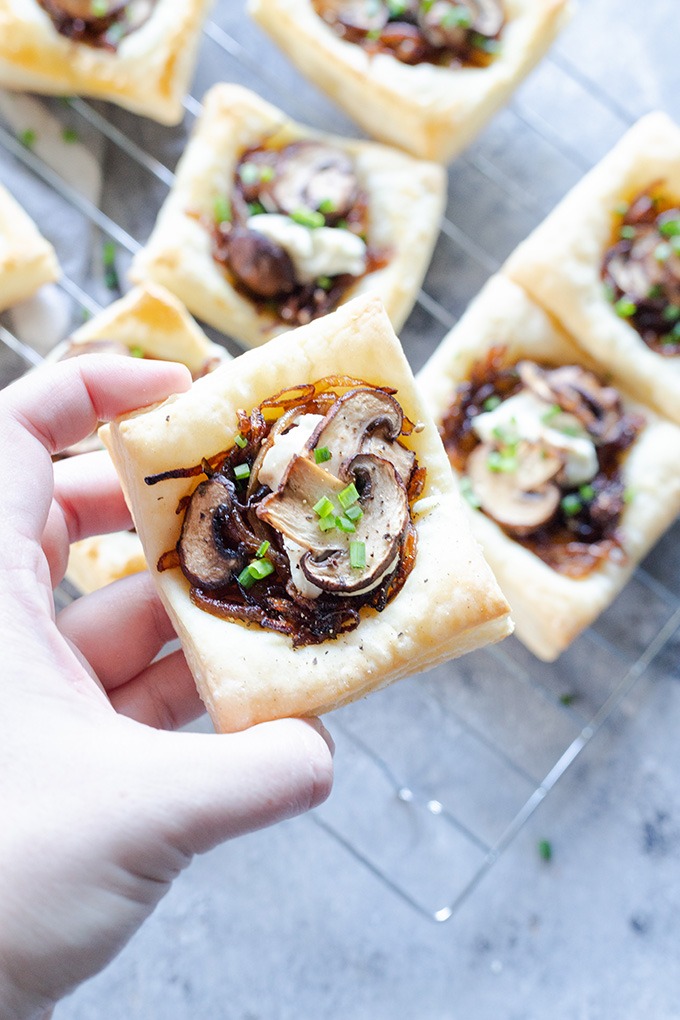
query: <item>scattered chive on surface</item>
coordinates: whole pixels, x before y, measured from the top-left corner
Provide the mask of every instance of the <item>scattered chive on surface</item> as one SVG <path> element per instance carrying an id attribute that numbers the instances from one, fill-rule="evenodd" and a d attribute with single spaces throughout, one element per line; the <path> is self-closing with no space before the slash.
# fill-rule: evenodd
<path id="1" fill-rule="evenodd" d="M 320 212 L 325 216 L 334 213 L 336 208 L 334 202 L 330 199 L 326 198 L 319 203 L 318 210 Z"/>
<path id="2" fill-rule="evenodd" d="M 539 855 L 543 861 L 548 862 L 552 860 L 553 854 L 552 844 L 547 839 L 541 839 L 538 844 L 538 849 Z"/>
<path id="3" fill-rule="evenodd" d="M 21 143 L 27 148 L 32 148 L 37 140 L 37 134 L 35 130 L 28 128 L 21 132 L 18 137 Z"/>
<path id="4" fill-rule="evenodd" d="M 345 533 L 354 533 L 356 530 L 355 524 L 344 515 L 341 515 L 335 518 L 335 524 L 339 530 Z"/>
<path id="5" fill-rule="evenodd" d="M 314 229 L 325 226 L 325 217 L 320 211 L 301 208 L 293 211 L 290 215 L 292 220 L 301 225 Z"/>
<path id="6" fill-rule="evenodd" d="M 234 442 L 240 449 L 244 449 L 247 445 L 247 440 L 241 433 L 237 433 L 234 437 Z"/>
<path id="7" fill-rule="evenodd" d="M 74 128 L 66 127 L 62 131 L 62 138 L 65 143 L 71 144 L 75 143 L 79 141 L 79 136 L 77 131 Z"/>
<path id="8" fill-rule="evenodd" d="M 234 474 L 235 478 L 239 480 L 243 480 L 247 479 L 250 475 L 250 466 L 246 463 L 244 464 L 239 464 L 234 467 Z"/>
<path id="9" fill-rule="evenodd" d="M 218 224 L 232 221 L 232 212 L 230 200 L 225 196 L 219 196 L 215 199 L 214 206 L 214 210 L 215 218 Z"/>
<path id="10" fill-rule="evenodd" d="M 335 508 L 333 502 L 328 497 L 324 496 L 313 507 L 314 512 L 321 518 L 325 518 L 335 513 Z"/>
<path id="11" fill-rule="evenodd" d="M 132 357 L 139 358 L 144 358 L 144 351 L 142 347 L 138 345 L 136 345 L 130 348 L 130 353 Z"/>
<path id="12" fill-rule="evenodd" d="M 326 462 L 330 460 L 332 455 L 328 447 L 317 447 L 314 452 L 315 459 L 315 463 L 318 464 Z"/>
<path id="13" fill-rule="evenodd" d="M 366 565 L 366 552 L 365 543 L 362 541 L 351 541 L 349 546 L 350 564 L 351 568 L 356 569 L 363 569 Z"/>
<path id="14" fill-rule="evenodd" d="M 624 296 L 616 301 L 614 307 L 617 314 L 623 318 L 630 318 L 637 312 L 637 305 L 628 298 Z"/>
<path id="15" fill-rule="evenodd" d="M 354 483 L 350 483 L 346 488 L 339 492 L 337 498 L 343 510 L 347 510 L 351 506 L 359 500 L 359 494 Z"/>
<path id="16" fill-rule="evenodd" d="M 356 503 L 347 508 L 345 512 L 345 516 L 352 521 L 356 521 L 363 517 L 363 510 Z"/>
<path id="17" fill-rule="evenodd" d="M 563 512 L 567 517 L 575 516 L 580 512 L 583 507 L 583 502 L 579 495 L 575 493 L 568 493 L 561 500 L 560 505 Z"/>
<path id="18" fill-rule="evenodd" d="M 268 540 L 264 540 L 257 549 L 256 554 L 256 558 L 261 559 L 265 556 L 268 551 L 270 547 L 270 543 Z"/>
<path id="19" fill-rule="evenodd" d="M 334 530 L 336 526 L 336 520 L 334 515 L 330 514 L 325 517 L 322 517 L 319 521 L 319 529 L 323 532 Z"/>
<path id="20" fill-rule="evenodd" d="M 493 395 L 485 400 L 483 403 L 483 407 L 486 412 L 494 411 L 501 403 L 501 398 L 497 395 Z"/>

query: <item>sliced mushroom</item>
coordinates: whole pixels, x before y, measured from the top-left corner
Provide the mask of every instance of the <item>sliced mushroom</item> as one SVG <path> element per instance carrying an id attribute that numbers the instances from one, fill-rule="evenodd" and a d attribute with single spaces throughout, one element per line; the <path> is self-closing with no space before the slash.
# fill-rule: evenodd
<path id="1" fill-rule="evenodd" d="M 181 535 L 177 547 L 183 572 L 192 584 L 206 590 L 215 590 L 223 587 L 230 582 L 234 574 L 244 566 L 246 557 L 243 552 L 227 548 L 222 541 L 222 526 L 231 513 L 234 497 L 233 485 L 226 479 L 216 476 L 199 484 L 196 488 L 186 509 Z"/>
<path id="2" fill-rule="evenodd" d="M 333 500 L 346 485 L 303 456 L 294 459 L 279 490 L 263 500 L 257 508 L 258 516 L 306 551 L 299 563 L 306 578 L 320 589 L 343 594 L 356 593 L 370 587 L 384 575 L 398 555 L 400 541 L 408 522 L 408 501 L 405 488 L 389 461 L 363 454 L 354 458 L 348 466 L 347 477 L 354 478 L 360 497 L 359 503 L 364 515 L 355 523 L 356 531 L 349 535 L 337 528 L 325 531 L 319 526 L 320 518 L 313 508 L 323 496 Z M 366 550 L 366 566 L 361 568 L 351 567 L 349 549 L 350 540 L 363 542 Z"/>
<path id="3" fill-rule="evenodd" d="M 335 22 L 348 28 L 364 32 L 379 31 L 388 21 L 389 13 L 387 5 L 375 0 L 315 0 L 315 8 L 320 16 L 331 23 Z"/>
<path id="4" fill-rule="evenodd" d="M 264 298 L 274 298 L 280 295 L 290 293 L 296 286 L 295 268 L 289 254 L 280 246 L 264 235 L 245 228 L 238 227 L 231 231 L 227 240 L 227 258 L 229 266 L 242 283 L 256 296 Z"/>
<path id="5" fill-rule="evenodd" d="M 565 365 L 553 370 L 546 370 L 532 362 L 520 362 L 517 368 L 523 383 L 546 402 L 559 405 L 562 410 L 574 416 L 595 440 L 610 441 L 623 415 L 619 393 L 615 388 L 602 384 L 594 374 L 577 365 Z"/>
<path id="6" fill-rule="evenodd" d="M 52 6 L 58 8 L 65 16 L 88 23 L 106 19 L 119 13 L 127 4 L 128 0 L 105 0 L 98 4 L 90 0 L 52 0 Z"/>
<path id="7" fill-rule="evenodd" d="M 327 144 L 309 141 L 292 143 L 280 152 L 274 179 L 266 188 L 278 210 L 289 215 L 301 210 L 321 210 L 330 219 L 340 219 L 349 213 L 357 199 L 358 185 L 353 163 L 349 156 L 339 149 Z"/>
<path id="8" fill-rule="evenodd" d="M 560 489 L 553 481 L 562 467 L 562 458 L 543 443 L 530 443 L 526 441 L 519 443 L 516 453 L 516 470 L 495 470 L 494 447 L 490 444 L 483 443 L 474 448 L 467 461 L 467 471 L 472 489 L 484 511 L 506 530 L 519 537 L 528 535 L 547 524 L 557 511 L 560 500 Z"/>
<path id="9" fill-rule="evenodd" d="M 473 32 L 488 38 L 494 38 L 502 29 L 504 22 L 503 10 L 499 0 L 437 0 L 431 5 L 421 5 L 419 16 L 419 25 L 426 39 L 434 46 L 450 48 L 457 51 L 464 50 L 469 46 L 469 33 Z"/>
<path id="10" fill-rule="evenodd" d="M 375 389 L 355 389 L 349 391 L 336 401 L 326 417 L 319 425 L 308 441 L 307 447 L 311 451 L 318 447 L 327 447 L 331 455 L 328 467 L 337 474 L 342 473 L 346 464 L 361 452 L 370 453 L 390 461 L 404 483 L 408 483 L 416 456 L 398 442 L 403 424 L 403 412 L 399 404 L 391 395 Z"/>

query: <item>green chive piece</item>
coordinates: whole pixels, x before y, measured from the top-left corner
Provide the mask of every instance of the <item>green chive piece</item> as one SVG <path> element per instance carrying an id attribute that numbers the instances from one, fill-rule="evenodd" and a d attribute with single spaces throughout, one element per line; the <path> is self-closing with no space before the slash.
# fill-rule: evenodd
<path id="1" fill-rule="evenodd" d="M 268 540 L 264 540 L 260 545 L 257 550 L 255 554 L 257 559 L 263 559 L 270 547 L 270 543 Z"/>
<path id="2" fill-rule="evenodd" d="M 672 237 L 680 235 L 680 218 L 674 218 L 666 221 L 666 222 L 659 224 L 659 232 L 665 237 Z"/>
<path id="3" fill-rule="evenodd" d="M 481 501 L 475 492 L 471 481 L 468 476 L 462 476 L 459 483 L 460 490 L 461 494 L 466 501 L 472 508 L 477 509 L 481 508 Z"/>
<path id="4" fill-rule="evenodd" d="M 91 0 L 91 11 L 94 16 L 99 18 L 107 16 L 109 6 L 108 4 L 108 0 Z"/>
<path id="5" fill-rule="evenodd" d="M 237 433 L 234 437 L 234 442 L 240 449 L 244 449 L 247 445 L 247 440 L 241 433 Z"/>
<path id="6" fill-rule="evenodd" d="M 275 170 L 273 166 L 265 165 L 260 167 L 259 173 L 261 182 L 268 183 L 274 179 L 275 175 Z"/>
<path id="7" fill-rule="evenodd" d="M 628 505 L 632 502 L 635 496 L 635 489 L 630 487 L 625 489 L 622 497 L 624 504 Z"/>
<path id="8" fill-rule="evenodd" d="M 629 210 L 629 204 L 625 202 L 620 202 L 614 207 L 614 211 L 621 216 L 625 216 Z"/>
<path id="9" fill-rule="evenodd" d="M 484 410 L 488 412 L 495 410 L 501 403 L 501 398 L 497 395 L 493 395 L 485 400 L 483 404 Z"/>
<path id="10" fill-rule="evenodd" d="M 559 696 L 560 703 L 566 706 L 570 706 L 575 702 L 577 697 L 575 693 L 565 692 Z"/>
<path id="11" fill-rule="evenodd" d="M 239 464 L 234 467 L 234 475 L 236 479 L 240 480 L 244 480 L 250 477 L 250 466 L 246 463 L 243 464 Z"/>
<path id="12" fill-rule="evenodd" d="M 595 496 L 595 491 L 592 485 L 588 484 L 584 484 L 578 490 L 580 498 L 585 502 L 591 502 Z"/>
<path id="13" fill-rule="evenodd" d="M 636 235 L 636 228 L 631 225 L 623 225 L 620 229 L 620 236 L 624 239 L 634 239 Z"/>
<path id="14" fill-rule="evenodd" d="M 274 567 L 270 560 L 263 559 L 252 561 L 247 568 L 254 580 L 261 580 L 270 575 L 274 572 Z"/>
<path id="15" fill-rule="evenodd" d="M 115 264 L 116 250 L 116 246 L 114 242 L 109 240 L 104 242 L 102 250 L 103 265 L 106 267 L 110 267 Z"/>
<path id="16" fill-rule="evenodd" d="M 651 286 L 647 293 L 647 297 L 651 299 L 656 299 L 664 296 L 664 288 L 659 284 Z"/>
<path id="17" fill-rule="evenodd" d="M 73 128 L 65 127 L 62 131 L 62 138 L 65 143 L 70 144 L 75 143 L 79 141 L 79 136 L 77 131 Z"/>
<path id="18" fill-rule="evenodd" d="M 314 512 L 321 518 L 325 518 L 335 513 L 335 508 L 333 503 L 328 497 L 324 496 L 313 507 Z"/>
<path id="19" fill-rule="evenodd" d="M 662 263 L 668 260 L 672 253 L 672 249 L 670 244 L 666 242 L 659 243 L 654 250 L 654 257 L 657 262 Z"/>
<path id="20" fill-rule="evenodd" d="M 136 345 L 130 348 L 130 353 L 132 357 L 139 358 L 144 358 L 144 351 L 141 346 Z"/>
<path id="21" fill-rule="evenodd" d="M 315 463 L 318 464 L 326 462 L 330 460 L 332 456 L 330 450 L 326 447 L 317 447 L 314 452 L 315 459 Z"/>
<path id="22" fill-rule="evenodd" d="M 336 525 L 334 514 L 330 514 L 329 516 L 323 517 L 319 520 L 319 527 L 322 532 L 330 531 L 335 529 Z"/>
<path id="23" fill-rule="evenodd" d="M 378 29 L 372 29 L 367 32 L 365 38 L 370 41 L 377 41 L 380 37 L 381 31 Z"/>
<path id="24" fill-rule="evenodd" d="M 321 201 L 318 206 L 318 211 L 325 216 L 334 213 L 336 209 L 335 203 L 331 199 L 327 198 Z"/>
<path id="25" fill-rule="evenodd" d="M 335 524 L 343 533 L 352 533 L 356 531 L 356 528 L 353 522 L 344 515 L 342 515 L 335 518 Z"/>
<path id="26" fill-rule="evenodd" d="M 214 206 L 214 212 L 215 218 L 218 224 L 232 221 L 232 210 L 230 200 L 225 196 L 219 196 L 215 199 Z"/>
<path id="27" fill-rule="evenodd" d="M 680 307 L 675 305 L 669 304 L 663 309 L 662 316 L 666 322 L 676 322 L 680 317 Z"/>
<path id="28" fill-rule="evenodd" d="M 358 504 L 354 504 L 346 509 L 345 515 L 348 519 L 352 521 L 356 521 L 363 517 L 363 511 Z"/>
<path id="29" fill-rule="evenodd" d="M 637 312 L 637 305 L 628 298 L 624 296 L 615 302 L 614 309 L 619 316 L 623 318 L 630 318 Z"/>
<path id="30" fill-rule="evenodd" d="M 405 13 L 407 6 L 406 0 L 387 0 L 387 5 L 390 17 L 395 18 L 400 18 Z"/>
<path id="31" fill-rule="evenodd" d="M 496 473 L 511 473 L 517 470 L 518 464 L 517 458 L 513 452 L 509 452 L 497 450 L 492 450 L 489 454 L 487 460 L 487 466 L 490 471 Z"/>
<path id="32" fill-rule="evenodd" d="M 255 164 L 251 162 L 245 162 L 239 167 L 238 171 L 240 179 L 244 184 L 249 185 L 259 182 L 261 178 L 260 173 L 260 168 Z"/>
<path id="33" fill-rule="evenodd" d="M 266 213 L 264 206 L 258 202 L 253 202 L 248 204 L 249 215 L 252 216 L 261 215 Z"/>
<path id="34" fill-rule="evenodd" d="M 552 860 L 553 855 L 553 851 L 551 843 L 548 840 L 544 839 L 539 841 L 538 846 L 538 851 L 540 856 L 543 861 L 548 862 Z"/>
<path id="35" fill-rule="evenodd" d="M 356 569 L 363 569 L 366 565 L 366 552 L 365 543 L 362 541 L 351 541 L 349 546 L 350 564 L 351 568 Z"/>
<path id="36" fill-rule="evenodd" d="M 333 281 L 331 277 L 321 275 L 316 280 L 316 285 L 321 288 L 325 291 L 329 291 L 333 285 Z"/>
<path id="37" fill-rule="evenodd" d="M 19 134 L 19 141 L 27 148 L 32 148 L 37 140 L 37 134 L 34 130 L 29 128 L 23 131 Z"/>
<path id="38" fill-rule="evenodd" d="M 240 585 L 245 588 L 250 588 L 254 584 L 255 580 L 254 576 L 251 574 L 249 566 L 247 566 L 239 573 L 237 580 Z"/>
<path id="39" fill-rule="evenodd" d="M 441 19 L 441 24 L 446 27 L 451 28 L 459 27 L 464 28 L 469 28 L 472 23 L 472 17 L 470 12 L 466 7 L 460 6 L 454 6 L 443 15 Z"/>
<path id="40" fill-rule="evenodd" d="M 291 219 L 297 223 L 312 229 L 316 229 L 325 225 L 325 218 L 321 212 L 304 208 L 301 208 L 293 211 L 290 215 Z"/>
<path id="41" fill-rule="evenodd" d="M 570 517 L 577 515 L 583 509 L 583 502 L 579 495 L 575 493 L 567 493 L 562 499 L 560 505 L 565 516 Z"/>
<path id="42" fill-rule="evenodd" d="M 350 483 L 346 488 L 339 492 L 337 498 L 343 510 L 345 510 L 359 500 L 359 494 L 354 483 Z"/>
<path id="43" fill-rule="evenodd" d="M 541 417 L 542 424 L 550 424 L 557 417 L 563 413 L 561 406 L 557 404 L 553 404 Z"/>

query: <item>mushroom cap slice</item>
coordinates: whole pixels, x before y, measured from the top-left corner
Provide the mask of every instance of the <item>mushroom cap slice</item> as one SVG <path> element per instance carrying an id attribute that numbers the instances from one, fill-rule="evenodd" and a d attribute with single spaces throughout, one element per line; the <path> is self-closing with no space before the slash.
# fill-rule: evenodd
<path id="1" fill-rule="evenodd" d="M 391 462 L 404 483 L 408 483 L 415 460 L 415 454 L 401 445 L 397 440 L 401 433 L 404 418 L 402 409 L 394 397 L 380 390 L 359 388 L 349 391 L 337 400 L 310 438 L 307 444 L 310 453 L 317 447 L 326 447 L 332 455 L 327 467 L 341 477 L 347 477 L 347 464 L 360 453 L 369 453 Z"/>
<path id="2" fill-rule="evenodd" d="M 360 495 L 359 504 L 364 514 L 355 524 L 356 532 L 348 534 L 336 528 L 323 532 L 319 526 L 320 518 L 313 508 L 323 496 L 333 499 L 346 485 L 305 457 L 298 457 L 293 460 L 279 490 L 262 500 L 257 509 L 257 515 L 286 537 L 308 551 L 301 557 L 300 566 L 308 580 L 322 590 L 342 594 L 354 594 L 369 588 L 383 576 L 399 555 L 400 542 L 409 521 L 408 499 L 405 487 L 391 463 L 381 458 L 361 453 L 348 464 L 348 475 L 354 477 Z M 364 542 L 366 554 L 366 567 L 351 567 L 349 547 L 351 541 Z"/>
<path id="3" fill-rule="evenodd" d="M 499 0 L 437 0 L 432 6 L 421 5 L 418 18 L 419 25 L 423 34 L 432 45 L 457 50 L 466 49 L 469 44 L 469 33 L 473 32 L 488 38 L 496 37 L 504 25 L 504 13 Z M 459 13 L 462 17 L 458 19 L 452 15 Z"/>
<path id="4" fill-rule="evenodd" d="M 351 210 L 357 200 L 358 184 L 353 162 L 350 157 L 341 150 L 325 143 L 309 141 L 294 142 L 281 152 L 277 161 L 275 177 L 266 188 L 278 209 L 285 214 L 290 215 L 300 210 L 318 210 L 321 205 L 328 206 L 331 218 L 342 218 Z"/>
<path id="5" fill-rule="evenodd" d="M 274 298 L 280 295 L 290 293 L 296 287 L 296 278 L 294 265 L 287 251 L 263 234 L 241 227 L 235 227 L 228 236 L 227 245 L 227 257 L 229 266 L 233 272 L 252 293 L 262 298 Z"/>
<path id="6" fill-rule="evenodd" d="M 562 467 L 562 458 L 543 443 L 532 443 L 524 441 L 518 444 L 516 470 L 494 470 L 492 456 L 495 447 L 485 443 L 478 445 L 469 456 L 467 462 L 467 473 L 474 493 L 479 500 L 482 509 L 501 526 L 518 537 L 526 536 L 548 523 L 558 509 L 561 494 L 558 486 L 552 482 Z"/>
<path id="7" fill-rule="evenodd" d="M 234 574 L 240 570 L 245 562 L 245 555 L 240 551 L 226 548 L 221 537 L 222 525 L 231 513 L 234 497 L 234 486 L 225 478 L 214 476 L 197 486 L 186 509 L 183 525 L 177 548 L 183 572 L 192 584 L 206 590 L 215 590 L 223 587 L 231 581 Z"/>
<path id="8" fill-rule="evenodd" d="M 615 388 L 604 384 L 591 372 L 577 365 L 565 365 L 553 370 L 546 370 L 532 362 L 522 361 L 517 367 L 522 382 L 546 402 L 559 405 L 562 410 L 573 415 L 595 440 L 609 441 L 619 425 L 623 414 L 620 396 Z"/>

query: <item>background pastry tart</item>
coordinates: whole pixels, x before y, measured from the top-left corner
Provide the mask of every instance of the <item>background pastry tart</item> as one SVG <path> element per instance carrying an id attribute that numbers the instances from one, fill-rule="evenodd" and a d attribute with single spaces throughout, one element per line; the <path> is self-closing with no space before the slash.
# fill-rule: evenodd
<path id="1" fill-rule="evenodd" d="M 523 290 L 500 274 L 490 280 L 417 377 L 419 387 L 437 421 L 471 513 L 473 529 L 510 604 L 518 637 L 537 657 L 552 661 L 608 606 L 646 553 L 680 511 L 680 429 L 611 384 L 607 369 L 584 352 Z"/>
<path id="2" fill-rule="evenodd" d="M 85 95 L 107 100 L 166 124 L 180 123 L 183 115 L 183 100 L 193 68 L 203 21 L 211 3 L 207 0 L 82 0 L 0 0 L 0 85 L 6 88 L 61 95 Z"/>
<path id="3" fill-rule="evenodd" d="M 417 0 L 249 0 L 248 10 L 302 72 L 320 87 L 371 136 L 398 146 L 422 158 L 448 162 L 463 149 L 545 52 L 570 13 L 570 0 Z"/>
<path id="4" fill-rule="evenodd" d="M 404 322 L 416 298 L 434 246 L 444 202 L 445 180 L 440 167 L 413 159 L 384 146 L 312 132 L 241 86 L 217 85 L 206 96 L 202 114 L 178 168 L 177 178 L 146 247 L 134 260 L 130 276 L 136 281 L 155 279 L 177 294 L 195 315 L 249 346 L 261 344 L 280 332 L 305 323 L 359 294 L 374 293 L 382 300 L 397 330 Z"/>
<path id="5" fill-rule="evenodd" d="M 6 189 L 0 185 L 0 311 L 5 309 L 35 293 L 43 284 L 57 280 L 60 272 L 53 246 L 40 233 L 37 227 Z"/>
<path id="6" fill-rule="evenodd" d="M 50 354 L 49 361 L 83 354 L 112 353 L 179 362 L 185 364 L 197 379 L 230 357 L 223 349 L 209 340 L 177 299 L 157 284 L 134 289 L 86 323 Z M 67 573 L 68 579 L 83 592 L 90 592 L 124 576 L 146 569 L 146 562 L 139 538 L 133 530 L 84 539 L 71 545 Z M 101 444 L 95 435 L 69 451 L 72 456 L 101 448 Z"/>
<path id="7" fill-rule="evenodd" d="M 469 530 L 437 430 L 417 394 L 407 362 L 379 300 L 364 297 L 275 340 L 264 350 L 251 351 L 196 383 L 190 392 L 116 421 L 101 433 L 114 458 L 159 590 L 176 627 L 201 694 L 218 730 L 237 730 L 268 718 L 323 713 L 396 680 L 504 636 L 511 630 L 506 603 Z"/>
<path id="8" fill-rule="evenodd" d="M 503 270 L 524 288 L 571 332 L 583 348 L 607 366 L 613 377 L 644 401 L 680 424 L 680 129 L 666 114 L 654 113 L 642 118 L 595 168 L 589 172 L 509 258 Z"/>

